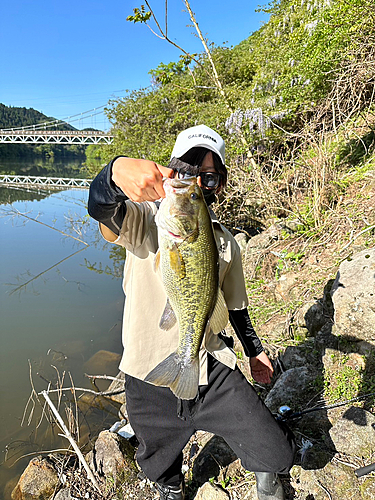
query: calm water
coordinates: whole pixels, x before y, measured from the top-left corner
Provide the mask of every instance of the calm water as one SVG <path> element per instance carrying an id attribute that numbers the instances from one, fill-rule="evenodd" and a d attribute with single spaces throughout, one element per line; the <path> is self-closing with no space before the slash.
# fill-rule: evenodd
<path id="1" fill-rule="evenodd" d="M 0 389 L 1 398 L 0 411 L 0 498 L 9 498 L 10 482 L 24 469 L 32 455 L 15 462 L 21 456 L 35 452 L 67 447 L 67 442 L 57 437 L 43 417 L 40 404 L 35 396 L 27 405 L 33 384 L 37 393 L 48 388 L 48 381 L 54 386 L 64 378 L 64 386 L 93 387 L 83 373 L 116 375 L 118 356 L 121 351 L 120 332 L 124 297 L 121 288 L 121 273 L 124 256 L 101 239 L 95 222 L 87 216 L 86 206 L 88 190 L 73 190 L 37 193 L 0 188 L 0 314 L 1 322 Z M 117 418 L 117 408 L 105 408 L 105 411 L 86 410 L 80 414 L 81 434 L 92 435 L 97 428 L 108 428 Z M 89 359 L 101 350 L 110 351 L 112 358 L 106 363 L 94 363 Z M 68 393 L 64 393 L 60 414 L 66 419 L 65 407 L 70 397 Z"/>

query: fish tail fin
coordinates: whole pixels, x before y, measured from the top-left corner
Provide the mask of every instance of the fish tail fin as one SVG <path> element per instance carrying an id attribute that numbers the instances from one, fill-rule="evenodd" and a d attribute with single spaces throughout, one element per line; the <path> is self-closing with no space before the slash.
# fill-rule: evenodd
<path id="1" fill-rule="evenodd" d="M 199 377 L 199 357 L 195 358 L 191 363 L 184 365 L 179 361 L 179 356 L 175 353 L 173 353 L 160 363 L 146 376 L 145 381 L 158 386 L 164 386 L 169 387 L 178 399 L 194 399 L 196 396 L 198 391 Z"/>
<path id="2" fill-rule="evenodd" d="M 184 366 L 180 371 L 178 375 L 170 387 L 172 391 L 178 398 L 183 399 L 189 400 L 195 398 L 198 392 L 199 378 L 199 358 L 197 357 L 189 364 Z"/>

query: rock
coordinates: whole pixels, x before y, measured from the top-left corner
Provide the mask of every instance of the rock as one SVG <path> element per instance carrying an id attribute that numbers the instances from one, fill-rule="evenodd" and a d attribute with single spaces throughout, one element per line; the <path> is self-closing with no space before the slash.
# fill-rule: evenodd
<path id="1" fill-rule="evenodd" d="M 242 500 L 258 500 L 259 498 L 257 492 L 256 484 L 253 484 L 244 495 Z"/>
<path id="2" fill-rule="evenodd" d="M 243 233 L 237 233 L 234 237 L 239 246 L 242 255 L 243 254 L 244 254 L 246 250 L 247 240 L 247 236 Z"/>
<path id="3" fill-rule="evenodd" d="M 334 320 L 339 333 L 360 340 L 375 341 L 375 335 L 375 247 L 361 252 L 355 255 L 352 259 L 348 259 L 341 263 L 335 280 L 332 287 L 331 294 L 334 307 Z"/>
<path id="4" fill-rule="evenodd" d="M 205 482 L 198 490 L 194 500 L 228 500 L 229 496 L 224 490 L 215 485 L 209 482 Z"/>
<path id="5" fill-rule="evenodd" d="M 268 254 L 267 248 L 271 246 L 279 237 L 280 229 L 274 224 L 267 229 L 261 233 L 256 235 L 249 239 L 246 245 L 245 255 L 246 257 L 246 268 L 250 271 L 255 272 L 256 268 L 261 260 Z"/>
<path id="6" fill-rule="evenodd" d="M 365 341 L 360 341 L 359 343 L 358 341 L 357 347 L 359 354 L 361 354 L 367 356 L 375 351 L 375 344 L 373 341 L 372 343 Z"/>
<path id="7" fill-rule="evenodd" d="M 303 347 L 299 346 L 288 346 L 280 357 L 283 367 L 287 370 L 298 367 L 305 367 L 311 364 L 312 358 L 311 352 L 314 346 L 306 342 Z"/>
<path id="8" fill-rule="evenodd" d="M 200 449 L 201 449 L 207 445 L 211 439 L 215 436 L 214 434 L 210 432 L 204 431 L 198 430 L 200 431 L 196 431 L 195 435 L 196 441 L 198 444 Z"/>
<path id="9" fill-rule="evenodd" d="M 259 325 L 257 329 L 258 336 L 262 337 L 266 337 L 272 344 L 272 340 L 279 340 L 288 337 L 288 317 L 281 315 L 276 315 L 270 319 L 267 323 L 263 325 Z"/>
<path id="10" fill-rule="evenodd" d="M 322 469 L 310 471 L 301 470 L 300 477 L 299 490 L 304 494 L 298 498 L 308 499 L 313 498 L 316 500 L 326 500 L 329 498 L 333 500 L 370 500 L 374 498 L 375 486 L 375 478 L 368 477 L 364 482 L 358 480 L 354 473 L 353 468 L 339 462 L 330 462 Z"/>
<path id="11" fill-rule="evenodd" d="M 246 252 L 251 253 L 255 250 L 265 249 L 273 243 L 279 239 L 279 235 L 280 231 L 277 225 L 273 224 L 267 229 L 261 233 L 257 235 L 250 238 L 246 246 Z"/>
<path id="12" fill-rule="evenodd" d="M 137 470 L 134 458 L 134 447 L 125 439 L 115 433 L 105 430 L 100 433 L 94 447 L 94 451 L 89 454 L 88 459 L 90 462 L 90 466 L 101 476 L 111 476 L 116 477 L 117 474 L 126 470 L 132 472 Z"/>
<path id="13" fill-rule="evenodd" d="M 244 470 L 242 466 L 241 460 L 238 457 L 236 460 L 232 462 L 226 467 L 221 470 L 219 475 L 218 478 L 218 482 L 219 482 L 226 481 L 227 478 L 240 477 Z"/>
<path id="14" fill-rule="evenodd" d="M 122 404 L 118 412 L 118 416 L 120 420 L 128 418 L 127 417 L 127 415 L 126 402 Z"/>
<path id="15" fill-rule="evenodd" d="M 283 221 L 283 228 L 293 233 L 293 232 L 302 231 L 304 227 L 304 224 L 298 219 L 290 220 L 286 219 L 288 220 Z"/>
<path id="16" fill-rule="evenodd" d="M 118 372 L 118 366 L 122 355 L 104 350 L 100 350 L 91 357 L 84 365 L 84 371 L 90 375 L 94 375 L 103 374 L 115 376 Z"/>
<path id="17" fill-rule="evenodd" d="M 296 298 L 297 287 L 295 291 L 294 289 L 298 284 L 299 278 L 299 274 L 295 273 L 290 272 L 290 273 L 280 276 L 276 283 L 275 290 L 275 296 L 276 300 L 282 300 L 287 302 L 291 299 Z"/>
<path id="18" fill-rule="evenodd" d="M 121 405 L 126 404 L 126 400 L 124 387 L 124 383 L 125 375 L 124 373 L 120 371 L 117 375 L 116 378 L 119 380 L 114 380 L 110 385 L 107 390 L 110 392 L 116 392 L 118 393 L 107 397 L 112 400 L 121 404 Z"/>
<path id="19" fill-rule="evenodd" d="M 4 488 L 3 495 L 4 499 L 8 499 L 11 498 L 12 491 L 14 490 L 18 482 L 20 476 L 19 475 L 7 481 Z M 0 498 L 2 498 L 1 495 Z"/>
<path id="20" fill-rule="evenodd" d="M 306 303 L 300 308 L 294 318 L 294 324 L 299 327 L 306 328 L 309 336 L 315 336 L 318 331 L 320 331 L 327 321 L 330 321 L 330 318 L 327 314 L 322 303 L 314 300 Z"/>
<path id="21" fill-rule="evenodd" d="M 72 497 L 68 488 L 66 488 L 61 490 L 54 496 L 54 500 L 79 500 L 75 497 Z"/>
<path id="22" fill-rule="evenodd" d="M 342 416 L 330 430 L 329 433 L 337 451 L 351 456 L 370 457 L 375 451 L 375 434 L 374 430 L 375 420 L 375 416 L 362 408 L 352 407 L 344 412 Z"/>
<path id="23" fill-rule="evenodd" d="M 78 406 L 80 410 L 84 412 L 86 417 L 89 413 L 93 413 L 97 410 L 110 412 L 111 408 L 113 411 L 113 404 L 106 397 L 102 396 L 98 396 L 94 394 L 88 393 L 84 393 L 78 401 Z"/>
<path id="24" fill-rule="evenodd" d="M 335 349 L 327 348 L 324 355 L 322 360 L 325 371 L 334 371 L 338 372 L 344 365 L 349 367 L 358 372 L 365 369 L 366 366 L 364 356 L 354 352 L 349 352 L 349 353 L 338 351 Z"/>
<path id="25" fill-rule="evenodd" d="M 11 496 L 12 500 L 49 500 L 53 494 L 59 482 L 57 473 L 52 464 L 46 459 L 40 456 L 31 460 L 19 480 L 17 485 L 13 491 Z"/>
<path id="26" fill-rule="evenodd" d="M 303 396 L 309 383 L 313 380 L 315 374 L 306 367 L 296 367 L 288 370 L 281 374 L 281 375 L 265 399 L 265 403 L 271 412 L 277 412 L 281 405 L 287 405 L 293 408 L 300 405 L 303 400 Z"/>
<path id="27" fill-rule="evenodd" d="M 192 472 L 195 481 L 199 484 L 203 484 L 211 478 L 213 477 L 217 478 L 220 472 L 220 468 L 228 465 L 232 462 L 237 459 L 237 457 L 225 441 L 224 439 L 218 436 L 213 436 L 200 452 L 194 462 Z"/>

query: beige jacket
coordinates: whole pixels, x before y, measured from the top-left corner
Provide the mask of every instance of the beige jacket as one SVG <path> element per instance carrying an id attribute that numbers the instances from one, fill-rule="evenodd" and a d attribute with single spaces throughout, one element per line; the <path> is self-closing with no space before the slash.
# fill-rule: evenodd
<path id="1" fill-rule="evenodd" d="M 124 272 L 123 287 L 126 298 L 124 312 L 122 336 L 124 350 L 120 366 L 122 371 L 132 376 L 143 380 L 154 367 L 178 348 L 178 325 L 166 332 L 160 329 L 158 325 L 166 304 L 167 296 L 160 278 L 154 270 L 154 260 L 158 247 L 157 227 L 154 219 L 157 211 L 157 204 L 148 202 L 135 203 L 128 200 L 126 215 L 118 237 L 104 225 L 100 224 L 101 233 L 107 241 L 123 246 L 127 251 Z M 240 250 L 233 236 L 219 223 L 211 212 L 219 254 L 220 284 L 229 310 L 238 310 L 247 307 L 248 301 L 245 287 Z M 233 369 L 236 363 L 236 354 L 215 334 L 206 335 L 203 340 L 200 352 L 200 385 L 207 384 L 207 351 L 217 359 Z M 222 329 L 227 325 L 221 325 Z"/>

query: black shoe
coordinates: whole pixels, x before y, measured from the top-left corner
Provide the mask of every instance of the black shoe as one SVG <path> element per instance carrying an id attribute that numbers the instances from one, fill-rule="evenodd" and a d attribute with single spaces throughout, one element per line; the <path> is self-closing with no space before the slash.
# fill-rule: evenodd
<path id="1" fill-rule="evenodd" d="M 259 472 L 254 473 L 256 477 L 258 500 L 284 500 L 284 491 L 280 480 L 277 474 L 273 473 Z"/>
<path id="2" fill-rule="evenodd" d="M 156 488 L 160 495 L 160 500 L 184 500 L 185 498 L 185 484 L 183 480 L 180 486 L 172 486 L 162 485 L 158 483 L 154 483 L 155 488 Z"/>

